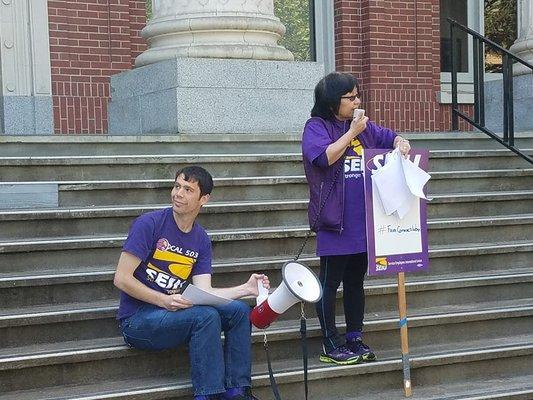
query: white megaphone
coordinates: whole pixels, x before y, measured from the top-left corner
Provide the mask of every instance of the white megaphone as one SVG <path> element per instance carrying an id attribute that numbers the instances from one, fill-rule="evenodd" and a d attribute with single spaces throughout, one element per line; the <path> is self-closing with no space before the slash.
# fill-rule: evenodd
<path id="1" fill-rule="evenodd" d="M 300 301 L 315 303 L 322 297 L 322 289 L 319 280 L 312 270 L 301 264 L 293 261 L 289 261 L 282 266 L 282 275 L 283 281 L 275 291 L 265 299 L 265 295 L 261 289 L 263 289 L 261 281 L 259 284 L 259 290 L 258 304 L 252 311 L 250 315 L 250 319 L 253 325 L 258 328 L 263 329 L 269 326 L 278 316 L 284 312 L 294 304 Z"/>

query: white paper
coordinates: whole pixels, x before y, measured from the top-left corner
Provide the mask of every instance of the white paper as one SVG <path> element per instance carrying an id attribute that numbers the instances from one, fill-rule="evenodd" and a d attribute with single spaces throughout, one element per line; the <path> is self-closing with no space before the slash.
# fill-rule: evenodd
<path id="1" fill-rule="evenodd" d="M 427 183 L 431 176 L 425 171 L 420 168 L 408 159 L 401 157 L 402 167 L 406 182 L 408 186 L 411 193 L 415 196 L 428 200 L 423 191 L 423 186 Z"/>
<path id="2" fill-rule="evenodd" d="M 386 215 L 391 215 L 395 212 L 401 220 L 408 214 L 413 204 L 415 204 L 417 197 L 428 200 L 424 194 L 423 190 L 424 186 L 430 178 L 429 174 L 420 168 L 411 161 L 402 157 L 398 149 L 386 154 L 384 166 L 376 170 L 372 175 L 372 179 L 375 184 L 380 202 Z"/>
<path id="3" fill-rule="evenodd" d="M 397 214 L 386 215 L 382 207 L 376 206 L 378 202 L 379 196 L 375 182 L 372 182 L 373 208 L 373 214 L 375 246 L 375 251 L 376 257 L 381 257 L 393 254 L 405 254 L 418 253 L 422 251 L 422 244 L 420 238 L 421 227 L 420 222 L 420 201 L 415 201 L 409 205 L 409 210 L 404 214 L 404 218 L 399 219 Z"/>
<path id="4" fill-rule="evenodd" d="M 192 284 L 189 284 L 182 293 L 182 297 L 190 301 L 195 305 L 209 305 L 213 306 L 220 305 L 224 305 L 230 303 L 232 299 L 228 299 L 210 293 L 197 287 Z"/>
<path id="5" fill-rule="evenodd" d="M 372 179 L 376 184 L 381 202 L 382 205 L 386 214 L 390 215 L 394 212 L 409 199 L 409 190 L 406 184 L 401 165 L 401 160 L 393 154 L 387 154 L 386 158 L 385 165 L 374 172 Z"/>

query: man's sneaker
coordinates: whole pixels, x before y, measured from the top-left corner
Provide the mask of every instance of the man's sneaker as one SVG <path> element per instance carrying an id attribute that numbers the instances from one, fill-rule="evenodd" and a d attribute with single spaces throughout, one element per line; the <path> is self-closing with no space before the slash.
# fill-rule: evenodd
<path id="1" fill-rule="evenodd" d="M 252 394 L 251 390 L 252 389 L 248 387 L 244 390 L 246 391 L 242 394 L 240 394 L 232 398 L 232 400 L 260 400 Z"/>
<path id="2" fill-rule="evenodd" d="M 363 342 L 361 338 L 356 339 L 351 341 L 346 341 L 346 347 L 353 353 L 361 357 L 363 361 L 367 362 L 376 360 L 376 356 L 374 352 Z"/>
<path id="3" fill-rule="evenodd" d="M 361 356 L 353 353 L 347 347 L 343 345 L 336 348 L 329 352 L 325 352 L 321 354 L 319 360 L 326 363 L 333 363 L 341 365 L 348 365 L 360 363 L 363 360 Z"/>

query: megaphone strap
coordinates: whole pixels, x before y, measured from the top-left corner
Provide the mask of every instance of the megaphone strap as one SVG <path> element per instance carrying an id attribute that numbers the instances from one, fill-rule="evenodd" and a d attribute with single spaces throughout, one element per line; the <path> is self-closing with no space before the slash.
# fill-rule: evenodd
<path id="1" fill-rule="evenodd" d="M 319 220 L 322 211 L 327 201 L 333 190 L 340 173 L 344 170 L 344 161 L 340 163 L 333 180 L 324 198 L 317 211 L 317 214 L 300 248 L 293 261 L 298 261 L 305 247 Z M 300 327 L 302 350 L 304 374 L 305 400 L 308 400 L 308 352 L 306 336 L 306 319 L 304 311 L 304 302 L 301 302 L 301 322 Z M 281 400 L 281 398 L 277 384 L 272 369 L 266 332 L 264 330 L 264 347 L 266 354 L 269 376 L 271 387 L 276 400 Z"/>
<path id="2" fill-rule="evenodd" d="M 304 306 L 304 302 L 301 302 L 301 313 L 300 328 L 301 338 L 302 352 L 303 362 L 304 380 L 305 400 L 309 399 L 308 398 L 308 351 L 306 333 L 306 320 Z"/>
<path id="3" fill-rule="evenodd" d="M 308 400 L 308 352 L 306 330 L 306 319 L 304 307 L 304 302 L 301 302 L 301 311 L 300 328 L 302 351 L 303 364 L 304 380 L 305 400 Z M 270 356 L 269 352 L 268 341 L 266 331 L 264 331 L 264 347 L 266 355 L 269 375 L 270 384 L 272 389 L 272 391 L 276 400 L 281 400 L 278 386 L 274 376 L 271 364 Z"/>
<path id="4" fill-rule="evenodd" d="M 267 338 L 266 331 L 264 331 L 264 347 L 266 355 L 269 375 L 270 383 L 274 396 L 276 400 L 281 400 L 281 398 L 276 380 L 275 379 L 272 368 L 271 363 Z"/>

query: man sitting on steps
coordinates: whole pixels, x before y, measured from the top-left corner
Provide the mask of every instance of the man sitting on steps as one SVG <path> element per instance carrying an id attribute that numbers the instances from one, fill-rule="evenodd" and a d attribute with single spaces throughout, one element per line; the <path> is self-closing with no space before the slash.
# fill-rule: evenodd
<path id="1" fill-rule="evenodd" d="M 251 393 L 251 327 L 249 319 L 250 308 L 247 304 L 235 300 L 224 306 L 195 306 L 180 295 L 189 282 L 208 292 L 231 299 L 258 295 L 258 280 L 268 289 L 269 281 L 266 275 L 252 274 L 248 281 L 238 286 L 227 288 L 215 288 L 211 287 L 212 260 L 210 239 L 202 226 L 195 221 L 202 206 L 208 202 L 213 186 L 212 176 L 204 169 L 196 165 L 180 169 L 176 174 L 174 186 L 171 192 L 172 207 L 140 215 L 132 224 L 117 266 L 114 281 L 115 286 L 121 290 L 120 304 L 117 318 L 125 341 L 129 346 L 141 349 L 162 350 L 176 347 L 183 344 L 188 345 L 191 371 L 191 378 L 196 400 L 219 399 L 251 400 L 256 399 Z M 225 343 L 222 347 L 221 332 L 224 331 Z"/>

